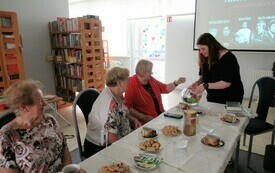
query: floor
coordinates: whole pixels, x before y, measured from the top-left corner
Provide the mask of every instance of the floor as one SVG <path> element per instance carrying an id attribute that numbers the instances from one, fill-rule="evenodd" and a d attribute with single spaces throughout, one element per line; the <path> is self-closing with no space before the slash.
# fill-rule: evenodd
<path id="1" fill-rule="evenodd" d="M 58 120 L 61 127 L 65 135 L 68 135 L 67 141 L 70 151 L 71 151 L 78 147 L 77 144 L 76 138 L 71 135 L 75 135 L 75 131 L 73 123 L 72 113 L 71 107 L 66 107 L 58 110 L 59 112 L 71 125 L 66 124 L 66 122 L 60 117 L 58 117 Z M 264 134 L 254 137 L 252 152 L 264 155 L 265 150 L 265 146 L 271 142 L 271 132 Z M 165 109 L 168 109 L 173 106 L 178 104 L 181 100 L 180 95 L 181 92 L 178 90 L 174 90 L 174 91 L 167 95 L 163 95 L 163 102 Z M 86 130 L 86 126 L 84 118 L 82 118 L 81 111 L 77 110 L 79 122 L 79 126 L 81 134 L 82 141 L 85 137 Z M 269 122 L 273 123 L 275 119 L 275 108 L 270 108 L 269 110 L 268 119 L 267 117 L 268 121 Z M 246 150 L 247 150 L 248 143 L 249 137 L 247 137 L 246 142 L 247 146 L 242 146 L 242 144 L 243 136 L 241 139 L 241 149 Z M 244 100 L 243 104 L 246 108 L 248 104 L 248 100 Z M 255 101 L 252 106 L 255 110 L 256 103 Z M 46 111 L 50 111 L 49 109 Z"/>

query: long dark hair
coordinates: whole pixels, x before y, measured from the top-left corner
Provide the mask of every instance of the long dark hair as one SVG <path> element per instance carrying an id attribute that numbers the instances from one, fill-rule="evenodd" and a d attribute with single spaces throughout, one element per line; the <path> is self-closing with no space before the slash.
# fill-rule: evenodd
<path id="1" fill-rule="evenodd" d="M 220 44 L 210 33 L 203 33 L 197 40 L 197 45 L 204 45 L 208 46 L 209 52 L 209 57 L 207 58 L 208 60 L 209 69 L 211 69 L 211 66 L 216 63 L 219 59 L 219 51 L 222 50 L 228 50 Z M 204 56 L 199 53 L 199 57 L 200 61 L 204 62 L 206 61 L 205 58 L 202 57 Z"/>

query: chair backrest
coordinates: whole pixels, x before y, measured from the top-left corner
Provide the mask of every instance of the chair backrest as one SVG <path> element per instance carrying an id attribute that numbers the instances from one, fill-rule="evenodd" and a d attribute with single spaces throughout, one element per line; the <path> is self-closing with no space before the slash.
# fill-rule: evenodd
<path id="1" fill-rule="evenodd" d="M 251 107 L 251 103 L 253 99 L 253 97 L 254 91 L 256 86 L 258 86 L 259 92 L 259 98 L 256 112 L 258 115 L 257 119 L 259 119 L 265 121 L 266 121 L 267 116 L 269 108 L 273 103 L 274 102 L 275 84 L 275 77 L 271 77 L 267 76 L 259 79 L 254 83 L 252 88 L 248 106 L 249 109 Z"/>
<path id="2" fill-rule="evenodd" d="M 1 128 L 12 120 L 16 117 L 15 113 L 11 110 L 7 110 L 3 112 L 0 114 L 0 128 Z"/>
<path id="3" fill-rule="evenodd" d="M 83 159 L 84 161 L 85 157 L 82 146 L 81 140 L 78 123 L 76 111 L 77 106 L 79 107 L 83 114 L 85 118 L 86 126 L 88 123 L 88 116 L 91 111 L 93 104 L 99 95 L 101 93 L 97 90 L 92 88 L 88 88 L 83 90 L 75 97 L 72 108 L 72 114 L 73 116 L 76 133 L 76 135 L 79 151 L 80 157 L 82 161 Z"/>

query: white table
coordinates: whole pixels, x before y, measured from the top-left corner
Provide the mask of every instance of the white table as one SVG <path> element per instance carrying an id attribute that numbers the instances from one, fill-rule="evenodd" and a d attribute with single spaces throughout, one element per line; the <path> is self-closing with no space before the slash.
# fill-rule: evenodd
<path id="1" fill-rule="evenodd" d="M 158 140 L 161 144 L 161 150 L 155 154 L 163 158 L 163 162 L 154 170 L 149 172 L 164 173 L 168 172 L 179 173 L 199 173 L 203 172 L 216 173 L 223 173 L 227 165 L 227 164 L 239 143 L 240 136 L 248 123 L 248 117 L 240 117 L 240 122 L 235 124 L 225 123 L 219 119 L 226 113 L 225 105 L 206 102 L 194 107 L 194 109 L 201 109 L 205 115 L 198 115 L 197 134 L 194 136 L 188 137 L 183 134 L 173 137 L 164 136 L 161 130 L 165 125 L 175 125 L 182 129 L 183 127 L 184 119 L 175 119 L 164 117 L 163 114 L 143 126 L 150 127 L 156 129 L 158 133 Z M 101 151 L 97 154 L 80 163 L 81 167 L 89 173 L 96 172 L 100 169 L 101 165 L 109 164 L 113 162 L 123 162 L 129 165 L 132 172 L 145 172 L 135 167 L 133 159 L 134 156 L 139 153 L 143 153 L 138 146 L 144 139 L 140 135 L 142 128 L 139 128 L 123 138 L 117 141 L 107 148 Z M 208 133 L 214 133 L 221 136 L 225 143 L 224 147 L 216 148 L 206 146 L 201 143 L 201 139 Z M 176 106 L 166 111 L 173 113 L 184 113 Z M 188 139 L 188 144 L 186 148 L 178 148 L 179 144 Z"/>

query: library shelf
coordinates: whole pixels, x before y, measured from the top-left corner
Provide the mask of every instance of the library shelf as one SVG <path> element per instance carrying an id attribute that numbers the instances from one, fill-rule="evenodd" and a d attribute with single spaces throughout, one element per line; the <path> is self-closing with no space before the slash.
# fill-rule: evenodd
<path id="1" fill-rule="evenodd" d="M 89 19 L 81 17 L 77 18 L 57 18 L 57 20 L 49 23 L 49 27 L 53 60 L 55 72 L 55 78 L 56 94 L 68 102 L 72 102 L 74 100 L 76 93 L 86 88 L 95 88 L 102 92 L 105 86 L 105 77 L 104 56 L 102 34 L 102 27 L 100 19 Z"/>
<path id="2" fill-rule="evenodd" d="M 17 15 L 15 12 L 5 11 L 0 11 L 0 95 L 2 95 L 5 89 L 6 89 L 12 84 L 19 80 L 23 80 L 25 77 L 23 61 L 22 52 L 21 42 L 21 38 L 19 32 Z"/>

